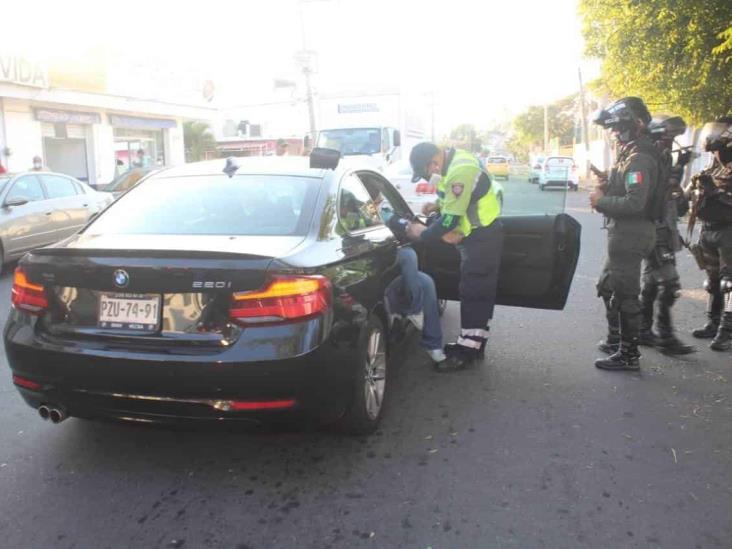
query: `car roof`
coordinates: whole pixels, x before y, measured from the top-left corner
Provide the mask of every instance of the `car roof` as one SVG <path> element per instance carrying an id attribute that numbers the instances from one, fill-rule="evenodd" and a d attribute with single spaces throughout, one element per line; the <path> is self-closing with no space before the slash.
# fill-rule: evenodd
<path id="1" fill-rule="evenodd" d="M 569 156 L 555 155 L 557 156 L 550 156 L 546 157 L 546 160 L 557 159 L 565 159 L 574 160 L 574 158 Z"/>
<path id="2" fill-rule="evenodd" d="M 40 175 L 44 174 L 49 175 L 56 175 L 72 179 L 78 182 L 84 183 L 72 175 L 63 173 L 50 171 L 50 170 L 37 171 L 33 170 L 27 170 L 25 171 L 15 172 L 11 173 L 7 172 L 7 173 L 0 174 L 0 177 L 9 177 L 13 178 L 25 175 Z"/>
<path id="3" fill-rule="evenodd" d="M 305 177 L 322 178 L 328 173 L 332 173 L 332 170 L 310 168 L 309 157 L 301 156 L 264 156 L 262 157 L 232 157 L 238 166 L 237 175 L 281 175 Z M 222 174 L 227 162 L 226 158 L 217 159 L 186 164 L 162 170 L 152 177 L 160 178 L 179 177 L 205 175 L 218 175 Z M 365 163 L 362 165 L 349 162 L 338 166 L 335 171 L 340 172 L 355 170 L 369 170 L 374 171 L 372 166 Z"/>

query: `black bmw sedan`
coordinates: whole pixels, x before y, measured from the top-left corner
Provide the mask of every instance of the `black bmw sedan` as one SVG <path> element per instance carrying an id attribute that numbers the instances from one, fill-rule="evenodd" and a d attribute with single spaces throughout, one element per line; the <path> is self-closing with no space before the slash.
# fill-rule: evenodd
<path id="1" fill-rule="evenodd" d="M 390 329 L 383 302 L 385 286 L 398 274 L 394 264 L 398 242 L 368 205 L 381 192 L 402 215 L 408 215 L 408 206 L 385 178 L 373 170 L 342 166 L 331 169 L 310 168 L 306 158 L 243 159 L 238 166 L 215 160 L 160 171 L 126 193 L 75 236 L 25 255 L 14 274 L 11 312 L 3 334 L 14 383 L 22 396 L 43 417 L 58 422 L 70 416 L 147 422 L 206 421 L 265 422 L 297 416 L 320 424 L 333 423 L 350 433 L 370 433 L 379 422 L 389 378 Z M 506 235 L 498 303 L 522 307 L 563 309 L 579 254 L 580 225 L 568 215 L 507 216 L 503 220 Z M 421 268 L 435 278 L 441 299 L 458 298 L 459 258 L 453 246 L 419 249 Z"/>

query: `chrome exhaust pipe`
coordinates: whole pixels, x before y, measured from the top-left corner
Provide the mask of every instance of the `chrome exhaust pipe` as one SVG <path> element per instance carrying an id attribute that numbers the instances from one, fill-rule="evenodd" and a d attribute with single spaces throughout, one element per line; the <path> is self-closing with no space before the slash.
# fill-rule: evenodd
<path id="1" fill-rule="evenodd" d="M 50 408 L 49 417 L 53 424 L 57 424 L 63 421 L 67 418 L 67 414 L 63 409 L 57 408 Z"/>
<path id="2" fill-rule="evenodd" d="M 48 420 L 50 416 L 50 409 L 45 405 L 40 405 L 38 409 L 39 416 L 44 420 Z"/>

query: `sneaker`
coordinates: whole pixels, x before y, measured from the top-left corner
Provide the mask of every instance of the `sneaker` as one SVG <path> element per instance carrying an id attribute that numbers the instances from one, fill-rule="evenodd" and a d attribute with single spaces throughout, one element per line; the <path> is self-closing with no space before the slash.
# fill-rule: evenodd
<path id="1" fill-rule="evenodd" d="M 429 356 L 433 361 L 433 362 L 438 363 L 443 361 L 447 359 L 446 355 L 442 349 L 431 349 L 426 351 Z"/>
<path id="2" fill-rule="evenodd" d="M 420 312 L 415 314 L 407 315 L 407 319 L 414 325 L 417 330 L 422 331 L 424 326 L 424 316 L 422 312 Z"/>

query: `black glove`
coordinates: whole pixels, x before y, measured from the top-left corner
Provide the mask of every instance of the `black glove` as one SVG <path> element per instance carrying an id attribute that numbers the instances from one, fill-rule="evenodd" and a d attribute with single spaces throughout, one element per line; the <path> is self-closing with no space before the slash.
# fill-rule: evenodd
<path id="1" fill-rule="evenodd" d="M 407 235 L 406 229 L 409 222 L 405 219 L 394 215 L 390 217 L 386 223 L 386 225 L 391 231 L 400 243 L 406 243 L 410 241 Z"/>
<path id="2" fill-rule="evenodd" d="M 684 168 L 682 167 L 686 166 L 690 162 L 692 158 L 692 154 L 693 154 L 691 149 L 687 149 L 679 152 L 677 159 L 676 166 Z"/>

